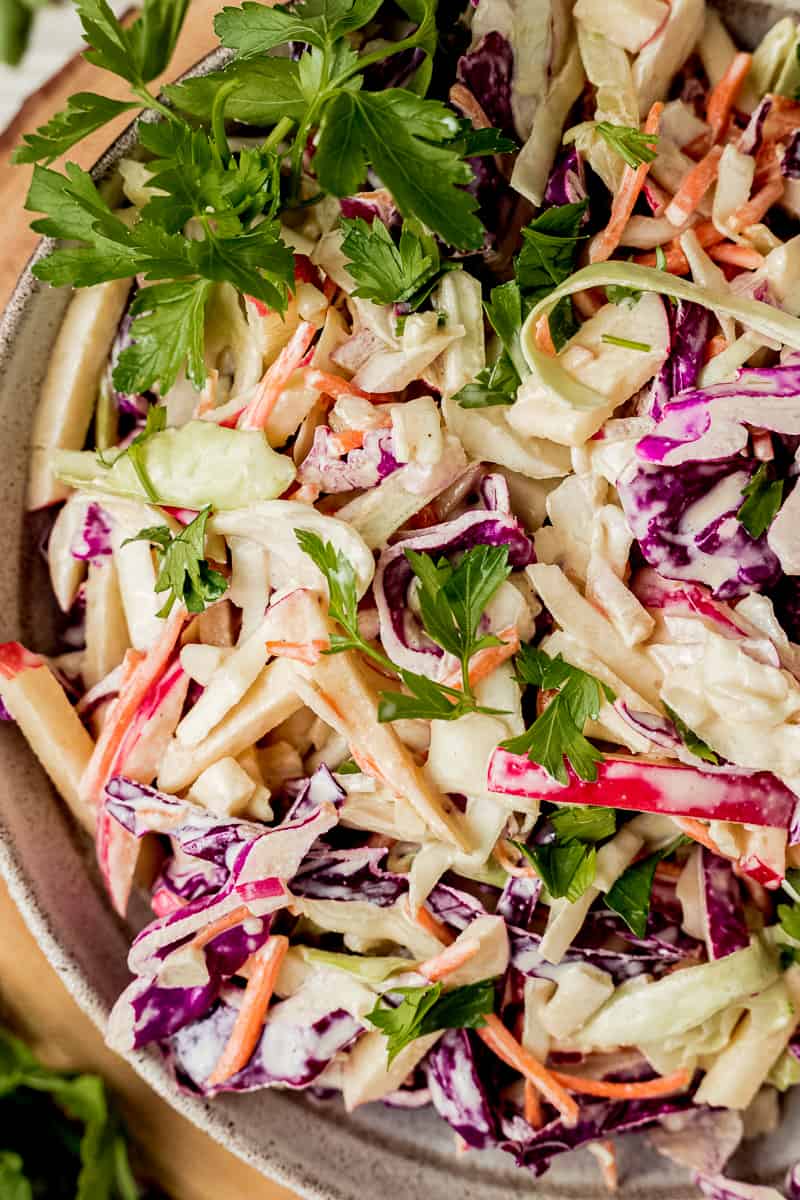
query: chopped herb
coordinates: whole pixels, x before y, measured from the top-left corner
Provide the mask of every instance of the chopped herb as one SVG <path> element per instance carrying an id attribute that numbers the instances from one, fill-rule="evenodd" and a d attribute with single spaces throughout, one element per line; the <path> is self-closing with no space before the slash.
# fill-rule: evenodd
<path id="1" fill-rule="evenodd" d="M 205 525 L 212 509 L 208 505 L 178 534 L 172 535 L 167 526 L 156 526 L 143 529 L 136 535 L 125 542 L 145 541 L 155 546 L 161 559 L 160 569 L 155 586 L 155 593 L 170 592 L 168 599 L 157 615 L 163 618 L 169 614 L 176 600 L 192 613 L 202 612 L 206 606 L 221 598 L 228 586 L 227 577 L 210 568 L 205 556 Z"/>
<path id="2" fill-rule="evenodd" d="M 485 1017 L 493 1011 L 495 999 L 495 980 L 489 979 L 477 983 L 465 985 L 443 993 L 441 982 L 427 987 L 393 989 L 391 994 L 402 996 L 399 1006 L 390 1007 L 385 998 L 381 998 L 366 1019 L 386 1035 L 389 1066 L 403 1048 L 416 1039 L 443 1029 L 480 1028 L 486 1024 Z"/>
<path id="3" fill-rule="evenodd" d="M 160 499 L 156 492 L 148 473 L 143 458 L 143 449 L 152 437 L 166 429 L 166 408 L 159 405 L 152 405 L 148 408 L 144 430 L 134 437 L 130 444 L 110 462 L 106 460 L 102 451 L 97 451 L 97 459 L 102 466 L 109 468 L 113 463 L 126 456 L 129 458 L 143 489 L 150 500 L 154 503 L 160 503 Z"/>
<path id="4" fill-rule="evenodd" d="M 479 372 L 472 383 L 465 386 L 457 395 L 458 404 L 464 408 L 479 408 L 513 404 L 521 380 L 507 355 L 503 353 L 498 358 L 495 363 Z"/>
<path id="5" fill-rule="evenodd" d="M 596 122 L 594 128 L 608 144 L 626 163 L 630 167 L 634 169 L 644 164 L 653 162 L 657 155 L 655 147 L 658 141 L 658 135 L 646 133 L 631 127 L 604 122 Z"/>
<path id="6" fill-rule="evenodd" d="M 608 686 L 586 672 L 564 661 L 560 654 L 553 658 L 537 648 L 525 645 L 516 660 L 517 673 L 521 683 L 535 686 L 547 691 L 557 689 L 546 709 L 523 735 L 504 741 L 501 745 L 512 753 L 527 754 L 532 762 L 542 766 L 553 778 L 566 785 L 569 780 L 565 760 L 569 762 L 578 777 L 591 782 L 597 778 L 596 763 L 604 757 L 584 736 L 582 731 L 586 721 L 597 717 L 604 698 L 612 702 L 615 694 Z"/>
<path id="7" fill-rule="evenodd" d="M 715 765 L 719 764 L 719 759 L 717 755 L 679 716 L 670 706 L 664 703 L 666 713 L 674 725 L 679 737 L 689 751 L 702 760 Z"/>
<path id="8" fill-rule="evenodd" d="M 397 303 L 408 304 L 413 312 L 426 300 L 444 272 L 459 268 L 460 264 L 452 262 L 442 263 L 436 241 L 417 221 L 405 220 L 397 244 L 381 220 L 376 218 L 370 226 L 362 217 L 340 222 L 345 234 L 341 248 L 348 259 L 348 269 L 358 286 L 354 294 L 383 305 Z"/>
<path id="9" fill-rule="evenodd" d="M 607 334 L 603 334 L 601 339 L 603 343 L 642 352 L 650 352 L 652 347 L 648 344 Z"/>
<path id="10" fill-rule="evenodd" d="M 659 863 L 677 850 L 687 839 L 679 837 L 665 848 L 630 866 L 622 873 L 606 894 L 606 902 L 613 911 L 617 912 L 636 936 L 642 938 L 646 936 L 652 888 L 656 869 Z"/>
<path id="11" fill-rule="evenodd" d="M 575 838 L 582 841 L 600 841 L 612 836 L 616 830 L 616 811 L 612 808 L 589 805 L 590 806 L 568 806 L 559 808 L 549 814 L 548 819 L 560 839 Z"/>
<path id="12" fill-rule="evenodd" d="M 516 846 L 532 864 L 553 899 L 565 898 L 572 903 L 578 900 L 593 883 L 596 869 L 596 848 L 578 840 L 570 839 L 562 842 L 530 846 L 515 842 Z"/>
<path id="13" fill-rule="evenodd" d="M 641 291 L 622 285 L 608 285 L 605 289 L 605 294 L 608 301 L 616 305 L 624 305 L 632 307 L 638 302 L 642 295 Z"/>
<path id="14" fill-rule="evenodd" d="M 767 465 L 762 463 L 749 482 L 742 491 L 742 495 L 745 499 L 735 515 L 752 538 L 760 538 L 771 525 L 781 506 L 784 486 L 783 480 L 769 481 Z"/>
<path id="15" fill-rule="evenodd" d="M 355 761 L 351 758 L 344 761 L 335 768 L 335 774 L 357 774 L 361 773 L 361 769 Z"/>

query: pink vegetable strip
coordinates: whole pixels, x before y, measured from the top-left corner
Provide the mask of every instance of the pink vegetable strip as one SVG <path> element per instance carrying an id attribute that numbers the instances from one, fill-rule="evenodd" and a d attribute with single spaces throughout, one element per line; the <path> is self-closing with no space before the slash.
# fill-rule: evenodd
<path id="1" fill-rule="evenodd" d="M 515 755 L 498 747 L 490 760 L 487 785 L 490 790 L 512 795 L 684 817 L 720 820 L 786 829 L 792 826 L 797 797 L 770 772 L 731 774 L 712 773 L 670 761 L 648 761 L 621 755 L 608 756 L 597 765 L 598 776 L 595 782 L 582 781 L 569 770 L 570 780 L 564 787 L 525 755 Z"/>

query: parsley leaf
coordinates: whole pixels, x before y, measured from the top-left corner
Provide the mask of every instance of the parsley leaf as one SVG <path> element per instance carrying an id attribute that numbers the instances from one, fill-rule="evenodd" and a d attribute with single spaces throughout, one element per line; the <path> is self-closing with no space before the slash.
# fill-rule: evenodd
<path id="1" fill-rule="evenodd" d="M 457 269 L 461 264 L 451 263 L 442 264 L 436 240 L 416 221 L 409 219 L 404 222 L 397 244 L 382 221 L 376 218 L 371 225 L 361 218 L 342 220 L 341 226 L 345 233 L 341 249 L 348 259 L 347 268 L 358 285 L 354 295 L 382 304 L 405 303 L 413 312 L 423 303 L 445 271 Z"/>
<path id="2" fill-rule="evenodd" d="M 294 6 L 283 5 L 269 6 L 258 3 L 245 3 L 239 8 L 224 8 L 215 18 L 215 30 L 223 45 L 236 51 L 240 57 L 251 57 L 263 54 L 285 42 L 298 41 L 324 49 L 332 42 L 348 33 L 360 28 L 372 19 L 380 6 L 380 0 L 306 0 Z"/>
<path id="3" fill-rule="evenodd" d="M 520 336 L 523 318 L 523 308 L 521 290 L 518 282 L 511 280 L 492 289 L 489 301 L 484 305 L 486 314 L 501 342 L 506 355 L 520 380 L 524 379 L 531 373 L 522 351 Z"/>
<path id="4" fill-rule="evenodd" d="M 800 942 L 800 905 L 796 904 L 791 906 L 783 904 L 777 906 L 777 913 L 780 925 L 784 932 L 791 938 Z"/>
<path id="5" fill-rule="evenodd" d="M 572 903 L 578 900 L 593 882 L 596 869 L 596 848 L 573 838 L 566 841 L 540 845 L 528 846 L 518 842 L 513 843 L 532 864 L 553 899 L 565 898 Z"/>
<path id="6" fill-rule="evenodd" d="M 642 938 L 646 936 L 653 882 L 657 865 L 685 843 L 686 839 L 679 837 L 665 848 L 630 866 L 621 874 L 606 894 L 605 900 L 610 909 L 618 913 L 636 936 Z"/>
<path id="7" fill-rule="evenodd" d="M 612 836 L 616 830 L 616 814 L 615 809 L 590 805 L 586 806 L 566 806 L 548 814 L 548 819 L 560 839 L 576 838 L 582 841 L 599 841 Z"/>
<path id="8" fill-rule="evenodd" d="M 166 525 L 145 528 L 125 542 L 145 541 L 156 546 L 162 561 L 155 586 L 156 593 L 169 592 L 168 599 L 157 615 L 163 618 L 168 616 L 176 600 L 192 613 L 202 612 L 206 606 L 218 600 L 227 589 L 228 582 L 224 575 L 210 568 L 205 556 L 205 527 L 212 507 L 206 506 L 180 533 L 173 536 Z"/>
<path id="9" fill-rule="evenodd" d="M 524 734 L 500 743 L 504 748 L 516 754 L 527 753 L 532 762 L 542 766 L 553 778 L 566 785 L 569 779 L 564 759 L 569 762 L 579 778 L 589 781 L 597 779 L 596 763 L 604 757 L 582 734 L 586 720 L 597 718 L 604 697 L 611 702 L 615 698 L 612 690 L 598 679 L 563 660 L 560 654 L 553 658 L 537 648 L 525 645 L 516 660 L 518 676 L 522 683 L 537 686 L 545 690 L 559 689 L 545 710 Z"/>
<path id="10" fill-rule="evenodd" d="M 336 196 L 347 196 L 358 190 L 366 178 L 368 164 L 372 165 L 405 217 L 416 217 L 445 241 L 461 249 L 478 249 L 483 241 L 483 229 L 475 213 L 477 201 L 464 187 L 473 176 L 468 164 L 446 142 L 457 127 L 454 115 L 439 101 L 424 100 L 403 89 L 389 89 L 379 93 L 339 90 L 323 108 L 314 163 L 320 187 Z"/>
<path id="11" fill-rule="evenodd" d="M 518 148 L 516 143 L 511 139 L 503 135 L 502 131 L 492 127 L 479 129 L 474 127 L 469 119 L 459 118 L 459 133 L 449 140 L 448 145 L 452 148 L 458 150 L 462 157 L 480 157 L 490 155 L 512 153 Z"/>
<path id="12" fill-rule="evenodd" d="M 70 97 L 66 109 L 56 114 L 44 125 L 24 137 L 23 142 L 14 152 L 12 162 L 19 164 L 43 161 L 50 163 L 83 138 L 101 127 L 123 112 L 135 107 L 135 102 L 118 101 L 90 93 L 77 93 Z"/>
<path id="13" fill-rule="evenodd" d="M 719 764 L 719 759 L 717 755 L 679 716 L 671 707 L 662 701 L 665 711 L 672 722 L 680 739 L 690 752 L 702 760 L 715 765 Z"/>
<path id="14" fill-rule="evenodd" d="M 431 557 L 412 550 L 406 550 L 405 555 L 419 583 L 418 601 L 425 630 L 437 644 L 460 660 L 464 695 L 470 697 L 469 660 L 479 649 L 500 644 L 495 636 L 477 636 L 478 625 L 490 600 L 510 572 L 507 546 L 478 545 L 467 552 L 455 569 L 445 559 L 435 565 Z"/>
<path id="15" fill-rule="evenodd" d="M 611 303 L 618 305 L 622 304 L 632 307 L 638 302 L 642 295 L 642 292 L 624 285 L 615 284 L 606 286 L 605 291 L 606 299 Z"/>
<path id="16" fill-rule="evenodd" d="M 441 983 L 423 987 L 394 989 L 394 993 L 403 997 L 400 1004 L 393 1008 L 388 1006 L 385 998 L 381 998 L 365 1019 L 386 1034 L 389 1065 L 404 1047 L 418 1038 L 443 1029 L 468 1028 L 480 1028 L 486 1024 L 485 1017 L 493 1011 L 495 999 L 495 986 L 492 978 L 455 988 L 443 994 Z"/>
<path id="17" fill-rule="evenodd" d="M 76 5 L 90 49 L 83 56 L 91 63 L 120 76 L 136 87 L 142 87 L 163 72 L 169 63 L 188 8 L 188 0 L 144 0 L 140 16 L 128 27 L 123 27 L 105 0 L 76 0 Z"/>
<path id="18" fill-rule="evenodd" d="M 630 167 L 634 169 L 643 164 L 653 162 L 657 155 L 655 147 L 658 141 L 658 135 L 645 133 L 635 128 L 606 122 L 596 122 L 594 128 L 608 144 L 626 163 Z"/>
<path id="19" fill-rule="evenodd" d="M 192 280 L 152 285 L 139 291 L 130 307 L 134 320 L 131 330 L 132 341 L 121 353 L 113 372 L 114 385 L 126 395 L 142 394 L 158 383 L 163 395 L 170 390 L 181 368 L 185 363 L 187 378 L 198 387 L 202 386 L 205 375 L 203 352 L 203 329 L 205 308 L 212 286 L 207 280 Z"/>
<path id="20" fill-rule="evenodd" d="M 749 482 L 742 491 L 742 495 L 745 499 L 735 515 L 751 537 L 760 538 L 770 526 L 780 508 L 783 497 L 783 480 L 769 481 L 766 464 L 762 463 Z"/>
<path id="21" fill-rule="evenodd" d="M 403 718 L 454 720 L 468 712 L 496 713 L 497 710 L 477 706 L 470 689 L 466 692 L 437 682 L 425 676 L 399 668 L 379 650 L 363 639 L 358 629 L 358 604 L 355 576 L 352 566 L 341 552 L 311 531 L 297 530 L 296 536 L 299 546 L 315 563 L 327 580 L 329 592 L 329 614 L 345 631 L 344 635 L 332 634 L 329 654 L 354 649 L 366 655 L 383 668 L 395 674 L 411 692 L 410 696 L 392 690 L 379 693 L 378 720 L 383 723 Z M 465 576 L 473 568 L 467 568 L 453 588 L 460 620 L 472 622 L 472 605 L 480 602 L 480 594 L 465 581 Z M 461 636 L 461 625 L 453 625 L 457 618 L 453 614 L 449 619 L 441 614 L 442 628 L 453 641 Z M 454 573 L 447 563 L 442 570 L 448 580 Z M 432 571 L 438 570 L 428 558 Z M 479 551 L 492 548 L 478 546 Z M 472 642 L 479 649 L 480 642 Z"/>
<path id="22" fill-rule="evenodd" d="M 522 231 L 523 245 L 515 263 L 516 277 L 525 299 L 526 310 L 550 293 L 573 272 L 580 234 L 580 230 L 589 201 L 584 200 L 547 209 Z M 570 298 L 563 298 L 547 316 L 551 335 L 556 351 L 560 350 L 577 330 Z"/>
<path id="23" fill-rule="evenodd" d="M 516 370 L 508 357 L 503 352 L 493 364 L 480 371 L 472 383 L 468 384 L 459 391 L 456 398 L 462 408 L 478 408 L 513 404 L 520 381 Z"/>
<path id="24" fill-rule="evenodd" d="M 275 125 L 285 117 L 298 122 L 307 112 L 308 102 L 300 87 L 299 64 L 291 59 L 273 56 L 262 59 L 246 59 L 236 60 L 224 69 L 168 86 L 164 90 L 169 101 L 182 112 L 207 121 L 211 120 L 214 104 L 220 88 L 231 82 L 236 83 L 236 88 L 227 99 L 225 113 L 227 118 L 240 123 L 264 127 Z"/>

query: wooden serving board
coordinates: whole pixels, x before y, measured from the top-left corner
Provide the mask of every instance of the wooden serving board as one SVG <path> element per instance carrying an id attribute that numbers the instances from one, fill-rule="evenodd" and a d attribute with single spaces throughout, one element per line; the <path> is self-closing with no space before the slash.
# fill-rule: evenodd
<path id="1" fill-rule="evenodd" d="M 293 1193 L 268 1181 L 201 1132 L 159 1099 L 125 1062 L 106 1047 L 98 1030 L 76 1005 L 28 931 L 4 884 L 0 884 L 0 1005 L 42 1058 L 53 1067 L 94 1071 L 104 1075 L 118 1099 L 150 1176 L 176 1200 L 292 1200 Z M 22 210 L 32 168 L 10 166 L 10 154 L 22 135 L 43 123 L 77 91 L 94 91 L 119 99 L 125 95 L 123 82 L 77 57 L 30 97 L 9 127 L 0 136 L 0 209 L 4 214 L 4 251 L 0 259 L 0 308 L 4 306 L 38 238 L 28 228 L 30 215 Z M 170 70 L 170 79 L 183 72 L 216 45 L 212 24 L 213 15 L 221 6 L 220 0 L 194 0 Z M 87 169 L 126 125 L 125 115 L 85 141 L 69 156 Z"/>

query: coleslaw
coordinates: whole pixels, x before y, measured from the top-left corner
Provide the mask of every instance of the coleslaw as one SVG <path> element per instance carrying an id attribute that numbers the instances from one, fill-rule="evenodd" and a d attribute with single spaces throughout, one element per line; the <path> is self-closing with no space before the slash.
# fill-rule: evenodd
<path id="1" fill-rule="evenodd" d="M 427 6 L 310 0 L 296 7 L 224 9 L 216 28 L 236 57 L 224 70 L 167 89 L 167 105 L 148 93 L 145 61 L 127 78 L 139 103 L 159 114 L 104 187 L 37 166 L 28 206 L 47 215 L 36 227 L 76 242 L 42 260 L 42 278 L 76 283 L 35 419 L 28 506 L 51 515 L 46 557 L 64 632 L 59 647 L 0 646 L 0 716 L 19 727 L 78 822 L 92 837 L 112 906 L 125 917 L 133 888 L 145 888 L 153 914 L 130 947 L 131 982 L 113 1008 L 107 1037 L 121 1051 L 157 1044 L 180 1086 L 202 1096 L 282 1086 L 353 1109 L 367 1102 L 436 1109 L 464 1149 L 501 1148 L 537 1177 L 564 1151 L 588 1146 L 611 1190 L 617 1186 L 616 1138 L 641 1130 L 713 1200 L 779 1197 L 777 1189 L 731 1179 L 727 1164 L 744 1138 L 777 1127 L 781 1095 L 800 1081 L 800 240 L 800 31 L 788 16 L 745 54 L 705 0 L 479 0 L 456 18 Z M 91 95 L 30 139 L 20 158 L 44 158 L 98 118 Z M 455 206 L 411 182 L 402 157 L 448 179 Z M 80 4 L 93 55 L 111 55 L 112 37 Z"/>

